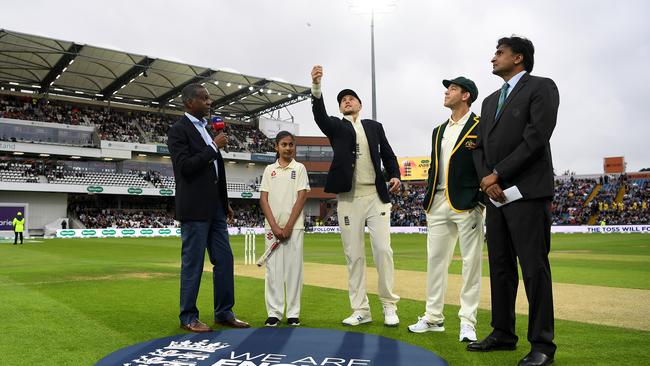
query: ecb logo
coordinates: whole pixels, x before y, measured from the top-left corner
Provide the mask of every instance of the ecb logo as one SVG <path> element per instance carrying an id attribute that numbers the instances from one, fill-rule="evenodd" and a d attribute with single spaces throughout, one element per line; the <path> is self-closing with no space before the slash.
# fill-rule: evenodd
<path id="1" fill-rule="evenodd" d="M 107 356 L 98 362 L 95 366 L 128 366 L 151 365 L 184 366 L 367 366 L 396 366 L 400 365 L 417 366 L 446 366 L 447 362 L 430 351 L 392 339 L 374 335 L 325 329 L 295 328 L 250 328 L 239 330 L 229 330 L 198 334 L 185 334 L 153 340 L 121 349 Z"/>

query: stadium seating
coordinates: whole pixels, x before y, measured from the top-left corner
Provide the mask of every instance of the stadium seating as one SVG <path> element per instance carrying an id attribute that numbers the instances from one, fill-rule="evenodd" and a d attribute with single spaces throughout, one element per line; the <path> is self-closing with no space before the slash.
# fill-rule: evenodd
<path id="1" fill-rule="evenodd" d="M 150 184 L 141 177 L 131 174 L 106 173 L 100 172 L 91 172 L 75 173 L 68 171 L 61 170 L 59 175 L 53 172 L 47 175 L 48 182 L 54 184 L 92 185 L 112 186 L 131 187 L 150 187 Z"/>
<path id="2" fill-rule="evenodd" d="M 148 228 L 173 227 L 177 226 L 172 214 L 161 210 L 131 210 L 109 209 L 86 208 L 77 211 L 79 221 L 87 228 Z"/>
<path id="3" fill-rule="evenodd" d="M 28 164 L 17 162 L 0 162 L 0 181 L 8 182 L 29 183 L 38 183 L 38 177 L 39 169 L 32 164 Z"/>
<path id="4" fill-rule="evenodd" d="M 618 179 L 603 186 L 605 192 L 597 197 L 592 207 L 593 217 L 592 221 L 595 224 L 615 225 L 650 224 L 650 179 L 637 179 L 633 181 L 628 181 L 626 175 L 621 175 Z"/>
<path id="5" fill-rule="evenodd" d="M 586 224 L 590 216 L 590 210 L 585 208 L 586 201 L 598 183 L 596 179 L 575 179 L 571 178 L 563 180 L 556 180 L 555 185 L 555 192 L 553 202 L 553 216 L 552 223 L 555 225 L 575 225 Z"/>
<path id="6" fill-rule="evenodd" d="M 103 140 L 139 143 L 166 144 L 168 127 L 179 119 L 179 115 L 156 114 L 149 112 L 127 110 L 118 108 L 111 108 L 53 100 L 45 101 L 30 97 L 19 97 L 0 94 L 0 117 L 27 120 L 76 125 L 96 126 L 99 138 Z M 269 139 L 258 129 L 252 126 L 228 123 L 225 131 L 229 136 L 228 151 L 239 152 L 274 152 L 274 142 Z M 0 136 L 0 140 L 30 142 L 19 136 Z"/>
<path id="7" fill-rule="evenodd" d="M 426 193 L 426 186 L 410 185 L 405 184 L 401 188 L 399 193 L 395 195 L 391 195 L 392 210 L 391 211 L 391 226 L 426 226 L 426 213 L 422 206 L 422 202 Z"/>

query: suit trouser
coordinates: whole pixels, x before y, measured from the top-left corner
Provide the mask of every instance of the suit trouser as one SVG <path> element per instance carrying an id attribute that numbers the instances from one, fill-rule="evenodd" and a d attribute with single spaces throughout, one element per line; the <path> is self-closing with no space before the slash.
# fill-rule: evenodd
<path id="1" fill-rule="evenodd" d="M 393 254 L 390 243 L 390 214 L 391 204 L 383 202 L 376 193 L 367 196 L 357 197 L 350 193 L 338 194 L 338 217 L 341 234 L 349 275 L 349 295 L 351 307 L 354 311 L 370 311 L 366 288 L 365 271 L 366 267 L 365 246 L 365 225 L 369 228 L 370 239 L 374 262 L 378 273 L 378 291 L 380 300 L 384 306 L 395 307 L 399 297 L 393 293 L 394 281 L 394 271 Z"/>
<path id="2" fill-rule="evenodd" d="M 266 264 L 265 291 L 266 308 L 269 317 L 274 317 L 282 319 L 286 303 L 286 316 L 288 318 L 298 318 L 300 313 L 300 305 L 303 282 L 303 246 L 304 230 L 300 229 L 296 229 L 292 231 L 291 237 L 280 245 L 269 258 Z M 276 241 L 270 229 L 267 228 L 265 237 L 266 247 L 267 249 Z M 286 292 L 286 302 L 285 301 L 285 290 Z"/>
<path id="3" fill-rule="evenodd" d="M 232 311 L 234 304 L 234 262 L 229 240 L 225 215 L 221 201 L 214 208 L 214 215 L 211 221 L 186 221 L 181 223 L 181 232 L 182 246 L 181 261 L 180 310 L 179 318 L 182 324 L 188 324 L 199 318 L 199 311 L 196 305 L 203 270 L 206 248 L 213 270 L 214 320 L 219 321 L 229 320 L 235 317 Z"/>
<path id="4" fill-rule="evenodd" d="M 534 351 L 539 351 L 551 356 L 555 354 L 556 346 L 553 342 L 554 334 L 554 320 L 551 273 L 548 257 L 550 249 L 550 232 L 551 224 L 550 199 L 542 198 L 540 199 L 515 201 L 499 208 L 488 203 L 487 214 L 488 252 L 489 256 L 492 310 L 492 325 L 495 336 L 506 342 L 517 342 L 518 338 L 515 333 L 515 304 L 518 285 L 518 276 L 517 259 L 521 267 L 529 308 L 528 339 Z"/>
<path id="5" fill-rule="evenodd" d="M 454 211 L 450 206 L 443 190 L 435 194 L 432 207 L 427 214 L 428 231 L 427 236 L 427 296 L 425 318 L 428 322 L 437 324 L 444 321 L 443 308 L 448 279 L 448 271 L 454 251 L 455 246 L 458 239 L 462 258 L 462 272 L 463 284 L 460 294 L 460 309 L 458 313 L 461 322 L 475 327 L 480 295 L 483 234 L 483 214 L 481 209 L 478 205 L 473 209 L 461 212 Z"/>

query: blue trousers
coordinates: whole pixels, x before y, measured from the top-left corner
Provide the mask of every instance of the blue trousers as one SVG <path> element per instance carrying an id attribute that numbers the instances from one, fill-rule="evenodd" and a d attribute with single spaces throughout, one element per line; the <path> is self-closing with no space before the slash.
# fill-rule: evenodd
<path id="1" fill-rule="evenodd" d="M 188 324 L 195 320 L 199 319 L 199 311 L 196 305 L 203 269 L 206 249 L 213 268 L 214 321 L 222 321 L 234 318 L 232 310 L 234 303 L 234 262 L 228 236 L 227 225 L 222 203 L 220 202 L 214 209 L 214 215 L 211 221 L 189 221 L 181 223 L 182 254 L 180 293 L 180 313 L 179 317 L 182 324 Z"/>

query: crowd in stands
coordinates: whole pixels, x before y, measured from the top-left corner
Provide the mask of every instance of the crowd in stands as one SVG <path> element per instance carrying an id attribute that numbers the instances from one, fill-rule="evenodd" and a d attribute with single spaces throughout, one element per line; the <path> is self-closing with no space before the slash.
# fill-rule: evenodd
<path id="1" fill-rule="evenodd" d="M 44 164 L 29 164 L 17 161 L 0 161 L 0 181 L 10 182 L 27 183 L 38 183 L 38 176 L 44 174 L 45 170 Z"/>
<path id="2" fill-rule="evenodd" d="M 426 186 L 422 185 L 410 185 L 406 184 L 402 186 L 397 194 L 391 195 L 391 226 L 426 226 L 426 213 L 422 205 L 422 201 L 426 192 Z M 319 226 L 338 226 L 338 219 L 336 207 L 335 205 L 323 219 L 315 218 L 310 219 L 310 223 Z"/>
<path id="3" fill-rule="evenodd" d="M 555 184 L 555 194 L 552 205 L 553 225 L 585 225 L 589 223 L 608 225 L 650 224 L 650 179 L 628 180 L 625 174 L 615 178 L 585 179 L 572 178 L 557 180 Z M 97 174 L 138 177 L 158 188 L 175 188 L 173 178 L 154 170 L 132 170 L 125 174 L 118 174 L 113 170 L 98 173 L 87 168 L 71 167 L 60 161 L 33 161 L 18 159 L 0 160 L 0 181 L 11 182 L 29 182 L 38 183 L 41 175 L 50 183 L 71 177 L 87 179 Z M 110 203 L 87 205 L 78 205 L 78 209 L 91 210 L 83 212 L 83 222 L 92 226 L 106 224 L 115 227 L 123 227 L 130 225 L 173 225 L 173 215 L 165 212 L 173 212 L 173 200 L 164 207 L 155 208 L 151 205 L 157 201 L 134 206 L 124 211 L 106 208 L 116 206 Z M 392 195 L 391 226 L 426 226 L 426 216 L 422 204 L 426 186 L 407 184 L 403 185 L 398 194 Z M 263 226 L 264 219 L 257 200 L 233 200 L 233 208 L 236 212 L 234 226 L 239 227 Z M 308 226 L 339 226 L 335 201 L 324 217 L 309 217 L 305 220 Z M 244 183 L 228 182 L 230 191 L 257 191 L 260 185 L 251 183 L 251 188 Z M 586 204 L 587 199 L 598 185 L 602 185 L 597 195 Z M 619 191 L 624 186 L 624 194 Z"/>
<path id="4" fill-rule="evenodd" d="M 153 143 L 167 144 L 167 132 L 169 128 L 180 116 L 172 116 L 157 114 L 143 112 L 135 115 L 135 119 L 145 133 L 148 140 Z"/>
<path id="5" fill-rule="evenodd" d="M 603 185 L 603 188 L 607 187 L 606 191 L 601 195 L 599 194 L 596 200 L 591 204 L 591 210 L 597 217 L 594 224 L 607 225 L 619 225 L 650 224 L 650 180 L 646 179 L 638 179 L 630 181 L 625 174 L 618 177 L 615 183 L 610 183 Z M 622 197 L 618 197 L 621 186 L 624 190 Z"/>
<path id="6" fill-rule="evenodd" d="M 275 145 L 273 141 L 265 136 L 259 129 L 251 126 L 228 124 L 225 131 L 229 138 L 229 144 L 228 142 L 229 151 L 243 151 L 255 153 L 270 152 L 274 151 L 274 147 Z"/>
<path id="7" fill-rule="evenodd" d="M 230 202 L 235 214 L 232 226 L 239 227 L 264 227 L 264 216 L 257 200 L 231 200 Z"/>
<path id="8" fill-rule="evenodd" d="M 164 211 L 156 210 L 133 210 L 135 211 L 112 209 L 84 208 L 77 212 L 79 221 L 87 228 L 151 228 L 174 227 L 176 223 L 172 214 Z"/>
<path id="9" fill-rule="evenodd" d="M 51 101 L 47 102 L 31 97 L 20 97 L 0 94 L 0 117 L 14 119 L 27 120 L 76 125 L 91 125 L 91 120 L 95 112 L 93 108 L 88 107 L 80 108 L 70 104 L 57 101 Z"/>
<path id="10" fill-rule="evenodd" d="M 87 228 L 147 228 L 180 227 L 179 223 L 175 221 L 173 209 L 169 210 L 162 208 L 153 209 L 131 208 L 102 208 L 94 207 L 96 203 L 88 203 L 84 204 L 77 202 L 71 206 L 71 211 L 76 218 Z M 231 205 L 235 214 L 232 226 L 237 227 L 262 227 L 264 224 L 264 219 L 262 211 L 256 201 L 240 201 L 231 201 Z"/>
<path id="11" fill-rule="evenodd" d="M 28 96 L 16 96 L 0 94 L 0 117 L 15 119 L 77 125 L 96 126 L 99 139 L 104 140 L 137 143 L 152 143 L 167 144 L 167 129 L 179 119 L 181 115 L 164 114 L 104 107 L 94 105 L 78 104 L 50 99 L 39 99 Z M 228 150 L 235 152 L 274 152 L 274 143 L 256 127 L 232 123 L 227 123 L 225 132 L 229 137 Z M 5 140 L 21 141 L 21 137 L 7 136 Z"/>
<path id="12" fill-rule="evenodd" d="M 609 183 L 611 186 L 599 193 L 587 206 L 584 203 L 598 183 L 597 179 L 569 179 L 556 182 L 556 193 L 553 203 L 553 225 L 586 225 L 592 215 L 597 215 L 596 225 L 602 222 L 607 225 L 650 224 L 650 180 L 637 180 L 629 182 L 622 178 Z M 125 209 L 101 208 L 115 206 L 108 202 L 79 204 L 73 205 L 75 214 L 87 228 L 110 227 L 157 227 L 178 226 L 173 217 L 173 197 L 166 205 L 157 207 L 145 202 L 134 202 Z M 392 196 L 391 226 L 426 226 L 426 214 L 421 206 L 426 186 L 405 185 L 398 194 Z M 263 227 L 264 217 L 257 200 L 242 200 L 230 200 L 235 216 L 232 227 Z M 306 226 L 338 226 L 336 206 L 335 203 L 324 218 L 314 217 L 306 217 Z M 625 193 L 621 202 L 616 202 L 616 195 L 621 184 L 625 184 Z M 6 163 L 0 163 L 0 170 L 6 167 Z"/>
<path id="13" fill-rule="evenodd" d="M 392 210 L 391 208 L 391 226 L 426 226 L 426 212 L 422 206 L 422 202 L 426 193 L 426 186 L 409 185 L 411 186 L 403 185 L 398 193 L 399 194 L 391 195 Z"/>
<path id="14" fill-rule="evenodd" d="M 177 226 L 174 217 L 174 197 L 164 197 L 136 196 L 122 197 L 115 195 L 88 195 L 70 194 L 68 205 L 68 213 L 71 217 L 75 217 L 87 228 L 152 228 L 173 227 Z"/>
<path id="15" fill-rule="evenodd" d="M 555 191 L 552 206 L 553 217 L 552 221 L 553 225 L 579 225 L 587 223 L 592 213 L 585 205 L 585 202 L 598 183 L 595 179 L 576 179 L 572 178 L 564 180 L 556 180 L 555 185 Z"/>

